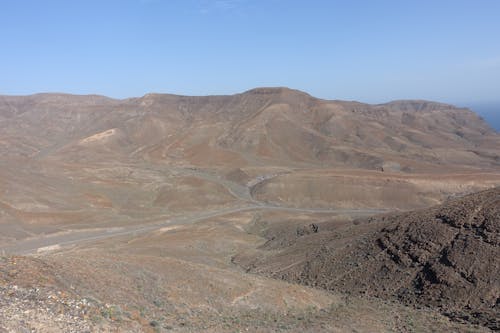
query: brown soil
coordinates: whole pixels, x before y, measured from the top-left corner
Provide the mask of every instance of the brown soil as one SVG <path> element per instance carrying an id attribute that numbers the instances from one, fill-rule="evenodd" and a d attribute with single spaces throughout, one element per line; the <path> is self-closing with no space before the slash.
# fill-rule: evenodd
<path id="1" fill-rule="evenodd" d="M 430 306 L 457 320 L 483 325 L 495 330 L 500 329 L 500 276 L 500 187 L 449 201 L 430 209 L 376 217 L 359 221 L 354 225 L 332 229 L 328 223 L 297 228 L 295 234 L 280 232 L 268 236 L 269 240 L 257 254 L 242 253 L 233 260 L 246 267 L 247 271 L 263 273 L 278 278 L 324 289 L 391 299 L 395 298 L 409 304 Z"/>

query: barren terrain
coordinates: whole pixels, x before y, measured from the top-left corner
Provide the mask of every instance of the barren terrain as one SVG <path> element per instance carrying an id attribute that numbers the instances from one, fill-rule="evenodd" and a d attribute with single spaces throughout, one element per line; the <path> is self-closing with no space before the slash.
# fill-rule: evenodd
<path id="1" fill-rule="evenodd" d="M 400 300 L 407 304 L 419 304 L 432 307 L 453 318 L 478 323 L 496 330 L 500 329 L 498 302 L 500 295 L 500 279 L 498 273 L 500 269 L 500 187 L 449 201 L 442 205 L 425 210 L 360 219 L 356 223 L 343 226 L 330 222 L 297 227 L 295 234 L 284 226 L 267 233 L 268 242 L 256 250 L 238 254 L 233 260 L 252 272 L 256 272 L 282 279 L 324 289 Z"/>
<path id="2" fill-rule="evenodd" d="M 497 328 L 494 317 L 499 314 L 482 311 L 478 320 L 445 313 L 429 302 L 407 296 L 402 300 L 378 289 L 362 294 L 334 283 L 327 273 L 321 283 L 295 284 L 305 281 L 275 272 L 299 272 L 304 254 L 319 252 L 324 241 L 334 248 L 357 248 L 362 238 L 369 254 L 379 243 L 365 235 L 388 221 L 367 223 L 369 216 L 396 211 L 422 210 L 470 193 L 500 186 L 500 136 L 471 110 L 428 101 L 399 101 L 378 105 L 317 99 L 305 93 L 285 88 L 259 88 L 235 95 L 194 97 L 159 94 L 121 100 L 104 97 L 45 94 L 26 96 L 0 96 L 0 253 L 0 332 L 28 329 L 43 332 L 91 331 L 180 332 L 202 331 L 227 332 L 243 330 L 267 332 L 484 331 Z M 484 295 L 498 295 L 498 285 L 490 281 L 483 284 Z M 355 265 L 363 265 L 354 251 L 338 257 Z M 410 221 L 417 229 L 430 223 L 422 217 Z M 349 282 L 370 285 L 368 273 Z M 463 304 L 463 298 L 452 298 L 445 306 Z M 497 242 L 486 249 L 486 253 L 498 251 Z M 296 245 L 310 239 L 306 251 Z M 402 232 L 393 239 L 413 238 Z M 424 242 L 437 243 L 425 237 Z M 391 277 L 399 276 L 390 269 Z"/>

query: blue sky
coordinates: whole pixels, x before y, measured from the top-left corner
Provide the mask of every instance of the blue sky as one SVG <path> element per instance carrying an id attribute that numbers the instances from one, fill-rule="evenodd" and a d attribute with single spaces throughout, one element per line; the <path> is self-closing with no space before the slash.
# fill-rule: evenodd
<path id="1" fill-rule="evenodd" d="M 321 98 L 356 100 L 375 103 L 396 99 L 414 98 L 436 100 L 462 105 L 500 103 L 500 0 L 438 0 L 338 0 L 169 0 L 0 0 L 0 94 L 27 94 L 37 92 L 97 93 L 115 97 L 139 96 L 149 92 L 164 92 L 195 95 L 236 93 L 258 86 L 287 86 L 303 90 Z"/>

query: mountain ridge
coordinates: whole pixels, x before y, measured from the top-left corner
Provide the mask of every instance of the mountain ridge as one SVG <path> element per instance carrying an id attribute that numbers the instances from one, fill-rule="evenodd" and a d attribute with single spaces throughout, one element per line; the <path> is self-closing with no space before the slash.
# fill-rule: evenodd
<path id="1" fill-rule="evenodd" d="M 18 147 L 15 151 L 17 155 L 31 156 L 38 151 L 47 152 L 49 148 L 55 154 L 83 152 L 76 143 L 88 137 L 111 130 L 121 136 L 120 140 L 98 140 L 102 148 L 121 151 L 122 157 L 128 150 L 144 152 L 142 158 L 176 160 L 187 158 L 189 164 L 203 165 L 208 153 L 220 156 L 220 161 L 238 161 L 237 166 L 250 165 L 259 160 L 272 160 L 274 164 L 350 166 L 358 168 L 379 169 L 387 162 L 397 166 L 401 170 L 408 170 L 421 163 L 435 166 L 440 163 L 451 165 L 497 165 L 500 158 L 496 146 L 500 144 L 500 137 L 473 111 L 441 103 L 417 100 L 399 101 L 373 105 L 357 102 L 322 100 L 300 91 L 282 87 L 278 88 L 255 88 L 239 94 L 212 96 L 186 96 L 167 94 L 147 94 L 141 97 L 118 100 L 98 95 L 42 94 L 24 96 L 0 96 L 0 127 L 4 130 L 2 151 L 8 155 L 12 153 L 8 147 Z M 94 144 L 90 149 L 97 149 Z"/>
<path id="2" fill-rule="evenodd" d="M 274 87 L 256 87 L 238 93 L 230 94 L 217 94 L 193 95 L 153 92 L 146 93 L 141 96 L 135 96 L 120 98 L 116 98 L 101 94 L 94 93 L 84 94 L 57 92 L 40 92 L 28 94 L 0 94 L 0 98 L 44 98 L 48 97 L 85 98 L 97 98 L 118 101 L 123 101 L 135 100 L 152 97 L 176 97 L 193 98 L 216 97 L 233 97 L 243 95 L 259 94 L 260 95 L 272 95 L 280 93 L 294 93 L 300 95 L 306 96 L 315 100 L 330 102 L 357 103 L 370 106 L 383 106 L 402 103 L 411 103 L 434 104 L 449 107 L 460 108 L 472 110 L 466 107 L 461 107 L 451 104 L 432 100 L 418 99 L 401 99 L 391 100 L 381 103 L 368 103 L 355 100 L 332 99 L 316 97 L 302 90 L 286 87 Z"/>

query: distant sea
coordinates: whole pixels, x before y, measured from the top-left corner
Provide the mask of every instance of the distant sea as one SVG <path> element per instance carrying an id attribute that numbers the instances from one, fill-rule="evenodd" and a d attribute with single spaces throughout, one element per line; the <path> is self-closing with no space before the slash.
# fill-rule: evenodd
<path id="1" fill-rule="evenodd" d="M 478 114 L 493 128 L 500 134 L 500 101 L 499 103 L 477 104 L 471 104 L 466 106 Z"/>

